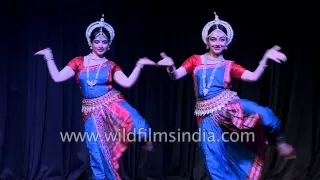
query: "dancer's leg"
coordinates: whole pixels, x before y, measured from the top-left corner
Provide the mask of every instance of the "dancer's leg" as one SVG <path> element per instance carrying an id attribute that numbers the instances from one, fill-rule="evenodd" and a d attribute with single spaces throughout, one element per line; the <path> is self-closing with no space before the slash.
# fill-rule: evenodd
<path id="1" fill-rule="evenodd" d="M 92 178 L 95 180 L 99 180 L 116 179 L 116 177 L 111 167 L 112 167 L 105 159 L 105 158 L 102 152 L 98 134 L 95 128 L 94 121 L 91 115 L 86 121 L 85 125 L 86 139 L 86 143 L 88 150 L 90 158 L 90 164 L 92 171 Z"/>
<path id="2" fill-rule="evenodd" d="M 281 132 L 280 130 L 281 126 L 281 122 L 280 121 L 273 112 L 270 108 L 261 106 L 254 102 L 246 99 L 239 99 L 235 101 L 240 101 L 241 104 L 244 110 L 244 113 L 249 114 L 253 114 L 257 113 L 260 114 L 263 124 L 266 128 L 269 133 L 269 141 L 272 143 L 277 145 L 277 150 L 278 148 L 279 153 L 287 158 L 294 158 L 295 154 L 294 150 L 291 145 L 287 144 L 284 137 Z"/>
<path id="3" fill-rule="evenodd" d="M 274 141 L 278 140 L 277 141 L 283 140 L 283 137 L 280 132 L 281 124 L 280 120 L 275 115 L 270 108 L 261 106 L 254 102 L 246 99 L 239 99 L 244 111 L 244 113 L 249 114 L 256 114 L 256 113 L 260 114 L 263 124 L 267 130 L 269 134 L 270 137 L 274 137 L 271 139 Z"/>
<path id="4" fill-rule="evenodd" d="M 250 150 L 241 142 L 233 142 L 226 139 L 229 139 L 219 125 L 213 120 L 211 116 L 209 116 L 204 119 L 200 125 L 200 132 L 201 140 L 200 145 L 204 156 L 204 160 L 206 164 L 207 169 L 212 179 L 222 180 L 226 179 L 235 180 L 244 180 L 248 177 L 254 177 L 258 179 L 261 175 L 263 167 L 255 162 L 255 154 Z M 256 168 L 258 170 L 251 176 L 252 171 L 252 167 Z"/>
<path id="5" fill-rule="evenodd" d="M 130 118 L 133 122 L 133 126 L 132 131 L 131 133 L 136 137 L 134 138 L 140 142 L 145 142 L 146 144 L 142 147 L 146 150 L 151 151 L 153 147 L 151 141 L 148 141 L 151 134 L 151 130 L 149 125 L 145 119 L 141 116 L 139 112 L 128 103 L 125 101 L 121 101 L 123 102 L 119 102 L 123 108 L 130 112 Z"/>

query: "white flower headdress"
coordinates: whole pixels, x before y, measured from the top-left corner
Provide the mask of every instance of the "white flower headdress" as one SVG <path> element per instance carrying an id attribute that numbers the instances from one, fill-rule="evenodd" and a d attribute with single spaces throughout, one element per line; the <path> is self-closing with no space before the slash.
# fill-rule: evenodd
<path id="1" fill-rule="evenodd" d="M 227 44 L 228 46 L 231 42 L 233 38 L 234 34 L 233 30 L 230 24 L 227 22 L 219 19 L 218 15 L 214 12 L 215 16 L 215 18 L 214 20 L 207 23 L 204 27 L 202 31 L 202 37 L 203 41 L 207 46 L 207 37 L 210 36 L 209 31 L 210 28 L 215 25 L 221 25 L 226 29 L 227 33 L 226 35 L 227 39 Z"/>
<path id="2" fill-rule="evenodd" d="M 86 32 L 86 36 L 88 43 L 91 48 L 92 45 L 90 40 L 90 36 L 93 30 L 97 28 L 100 28 L 100 32 L 96 35 L 103 35 L 107 37 L 102 31 L 102 28 L 106 29 L 109 33 L 110 35 L 110 39 L 108 39 L 110 44 L 109 45 L 111 44 L 115 36 L 115 33 L 113 27 L 109 24 L 105 22 L 104 21 L 104 14 L 102 14 L 102 18 L 98 21 L 92 23 L 87 27 Z"/>

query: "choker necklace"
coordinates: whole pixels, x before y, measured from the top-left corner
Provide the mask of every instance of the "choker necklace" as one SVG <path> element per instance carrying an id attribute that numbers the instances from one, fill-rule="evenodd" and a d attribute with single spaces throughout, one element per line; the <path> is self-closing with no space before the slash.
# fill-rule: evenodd
<path id="1" fill-rule="evenodd" d="M 97 71 L 95 78 L 93 81 L 89 79 L 89 66 L 90 68 L 89 63 L 91 58 L 92 61 L 92 54 L 90 54 L 90 56 L 88 60 L 87 69 L 87 78 L 86 82 L 90 87 L 91 88 L 96 85 L 100 70 L 100 69 L 102 65 L 106 60 L 106 58 L 102 57 L 104 58 L 102 58 Z"/>
<path id="2" fill-rule="evenodd" d="M 216 58 L 211 57 L 207 52 L 205 55 L 204 55 L 206 59 L 210 61 L 214 61 L 218 63 L 224 61 L 225 60 L 223 56 L 220 56 Z"/>
<path id="3" fill-rule="evenodd" d="M 224 60 L 223 56 L 221 56 L 217 58 L 216 59 L 211 57 L 207 54 L 205 54 L 204 67 L 202 75 L 202 80 L 203 88 L 202 86 L 204 96 L 206 96 L 208 94 L 209 90 L 210 87 L 214 79 L 214 78 L 216 71 L 217 68 L 215 68 L 213 69 L 211 74 L 209 80 L 208 84 L 206 86 L 206 74 L 207 64 L 207 60 L 212 61 L 216 61 L 216 63 L 220 63 L 220 62 L 224 61 Z"/>

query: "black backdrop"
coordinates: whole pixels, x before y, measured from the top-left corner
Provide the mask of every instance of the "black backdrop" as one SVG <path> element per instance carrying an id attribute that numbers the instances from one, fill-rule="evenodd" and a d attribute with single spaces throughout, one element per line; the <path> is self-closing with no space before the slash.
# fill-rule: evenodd
<path id="1" fill-rule="evenodd" d="M 100 19 L 102 13 L 106 14 L 104 19 L 115 27 L 116 37 L 107 56 L 121 66 L 125 73 L 129 75 L 139 57 L 147 56 L 152 59 L 159 60 L 159 53 L 165 51 L 179 66 L 189 55 L 202 53 L 206 50 L 201 38 L 201 30 L 206 23 L 214 18 L 213 10 L 217 12 L 222 19 L 231 23 L 235 32 L 235 38 L 224 56 L 253 71 L 266 50 L 276 44 L 282 47 L 282 51 L 288 55 L 288 62 L 284 64 L 271 63 L 259 82 L 253 83 L 235 82 L 234 89 L 238 91 L 241 97 L 255 101 L 264 106 L 269 106 L 281 120 L 287 139 L 297 150 L 296 160 L 284 161 L 278 156 L 272 146 L 269 151 L 264 173 L 264 179 L 320 179 L 320 134 L 318 92 L 316 73 L 316 57 L 313 53 L 319 46 L 314 40 L 316 36 L 314 11 L 311 4 L 288 4 L 280 5 L 279 2 L 262 1 L 258 3 L 244 3 L 236 5 L 232 2 L 220 3 L 216 1 L 170 2 L 152 2 L 90 1 L 24 1 L 12 0 L 5 2 L 1 12 L 2 24 L 1 62 L 1 86 L 0 93 L 3 97 L 0 103 L 0 179 L 86 179 L 90 174 L 87 150 L 83 142 L 61 143 L 60 132 L 83 132 L 83 125 L 80 114 L 81 102 L 79 90 L 74 79 L 60 84 L 55 84 L 50 78 L 43 58 L 33 56 L 34 52 L 45 47 L 52 47 L 57 66 L 61 70 L 74 56 L 85 55 L 90 52 L 85 37 L 85 29 L 92 22 Z M 178 81 L 170 81 L 164 68 L 145 67 L 137 83 L 130 89 L 119 88 L 124 94 L 129 102 L 146 118 L 154 132 L 189 131 L 194 133 L 198 129 L 193 115 L 194 102 L 192 81 L 190 76 Z M 170 143 L 162 142 L 155 145 L 155 152 L 146 153 L 139 148 L 140 144 L 132 144 L 121 160 L 120 174 L 125 179 L 208 179 L 202 160 L 198 153 L 196 142 L 178 142 Z"/>

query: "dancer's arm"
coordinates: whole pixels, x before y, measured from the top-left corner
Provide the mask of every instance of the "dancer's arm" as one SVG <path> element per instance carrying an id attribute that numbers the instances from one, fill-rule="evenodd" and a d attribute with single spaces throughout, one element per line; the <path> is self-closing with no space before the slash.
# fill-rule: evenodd
<path id="1" fill-rule="evenodd" d="M 47 63 L 47 65 L 50 75 L 54 82 L 62 82 L 67 80 L 74 76 L 75 74 L 74 70 L 69 66 L 64 67 L 61 71 L 59 71 L 56 65 L 50 48 L 45 48 L 47 49 L 44 49 L 35 53 L 35 55 L 43 55 Z"/>
<path id="2" fill-rule="evenodd" d="M 161 66 L 167 66 L 167 71 L 171 80 L 177 80 L 182 78 L 192 71 L 193 69 L 193 63 L 194 59 L 193 56 L 192 56 L 186 60 L 184 62 L 177 70 L 174 63 L 174 62 L 171 57 L 168 56 L 164 53 L 160 53 L 160 54 L 163 59 L 158 62 L 158 65 Z"/>
<path id="3" fill-rule="evenodd" d="M 157 64 L 145 58 L 143 58 L 138 61 L 135 67 L 129 77 L 126 76 L 120 68 L 116 69 L 113 77 L 116 83 L 117 83 L 121 86 L 125 88 L 129 88 L 133 86 L 136 82 L 140 74 L 142 69 L 143 69 L 144 65 L 155 65 Z"/>
<path id="4" fill-rule="evenodd" d="M 263 61 L 260 61 L 259 65 L 254 72 L 248 71 L 250 70 L 245 70 L 242 75 L 241 78 L 241 80 L 250 82 L 254 82 L 259 80 L 264 71 L 267 66 L 266 60 L 261 60 Z"/>
<path id="5" fill-rule="evenodd" d="M 279 52 L 280 48 L 279 46 L 274 46 L 274 47 L 268 50 L 263 57 L 258 66 L 254 72 L 252 72 L 248 70 L 244 71 L 244 72 L 241 77 L 242 80 L 251 82 L 258 81 L 263 73 L 266 67 L 267 67 L 267 63 L 268 59 L 270 59 L 277 62 L 277 63 L 281 63 L 281 61 L 286 61 L 287 59 L 285 55 L 283 53 Z"/>
<path id="6" fill-rule="evenodd" d="M 47 60 L 47 64 L 49 71 L 50 75 L 54 82 L 62 82 L 67 80 L 71 78 L 75 75 L 75 72 L 68 66 L 64 67 L 61 71 L 58 70 L 55 63 L 53 59 L 51 60 Z"/>
<path id="7" fill-rule="evenodd" d="M 177 80 L 181 78 L 182 78 L 187 75 L 187 73 L 186 69 L 182 66 L 180 66 L 177 70 L 176 67 L 174 65 L 172 66 L 167 67 L 167 71 L 171 80 Z"/>
<path id="8" fill-rule="evenodd" d="M 142 69 L 143 69 L 143 65 L 136 65 L 136 66 L 133 70 L 129 77 L 128 77 L 120 70 L 115 72 L 114 75 L 114 79 L 116 83 L 125 88 L 129 88 L 133 86 L 133 85 L 137 80 L 140 74 Z"/>

